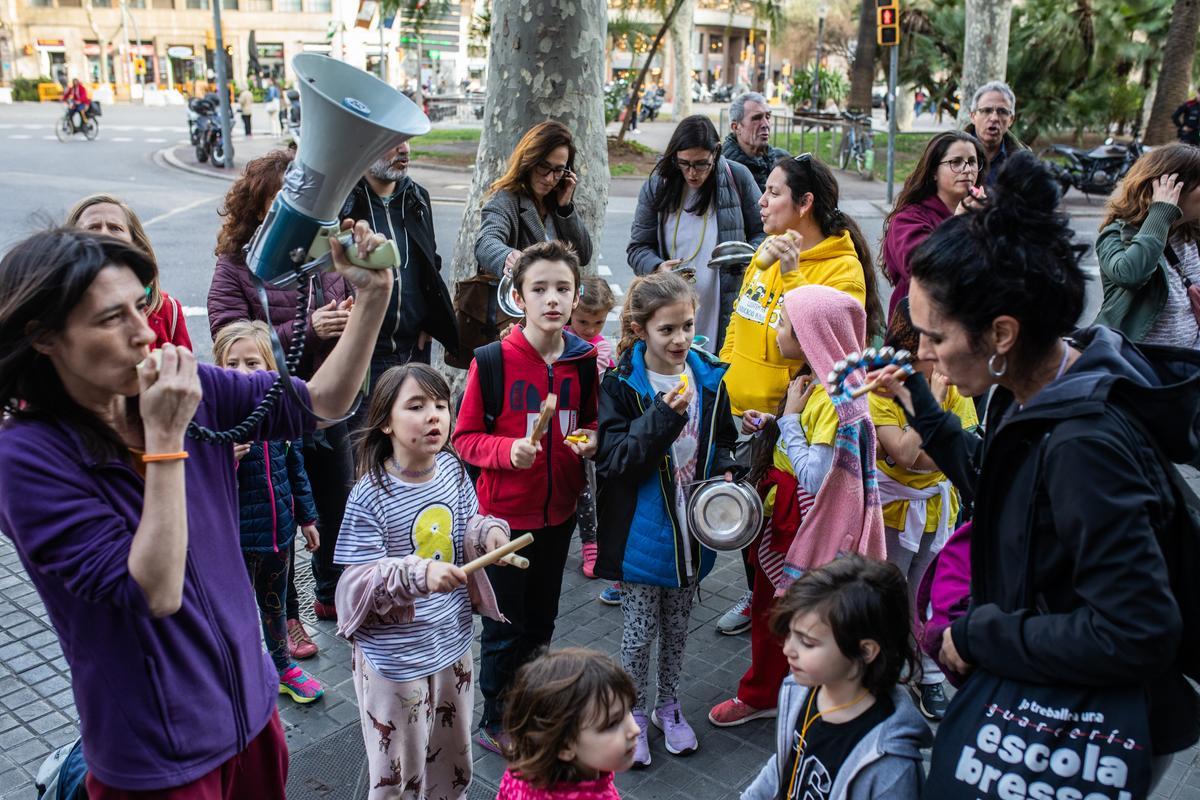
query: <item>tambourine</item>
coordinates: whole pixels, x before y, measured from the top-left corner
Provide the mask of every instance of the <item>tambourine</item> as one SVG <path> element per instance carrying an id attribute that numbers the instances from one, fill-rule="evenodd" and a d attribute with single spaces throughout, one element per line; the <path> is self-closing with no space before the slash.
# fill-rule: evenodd
<path id="1" fill-rule="evenodd" d="M 846 382 L 850 375 L 860 369 L 868 371 L 877 370 L 890 365 L 899 365 L 908 374 L 912 375 L 914 358 L 910 352 L 902 349 L 897 351 L 890 347 L 883 347 L 877 351 L 873 348 L 867 348 L 862 354 L 852 353 L 843 360 L 836 362 L 826 382 L 827 391 L 831 395 L 847 395 L 852 399 L 857 398 L 879 387 L 879 381 L 874 381 L 850 388 L 846 388 Z"/>
<path id="2" fill-rule="evenodd" d="M 720 243 L 714 247 L 707 266 L 714 269 L 744 267 L 750 263 L 756 251 L 755 247 L 745 242 L 739 241 L 729 241 Z"/>

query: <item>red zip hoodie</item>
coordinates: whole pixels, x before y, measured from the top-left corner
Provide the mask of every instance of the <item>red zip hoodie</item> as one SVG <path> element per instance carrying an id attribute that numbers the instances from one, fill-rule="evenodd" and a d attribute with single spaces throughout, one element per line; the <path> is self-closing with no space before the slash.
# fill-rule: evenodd
<path id="1" fill-rule="evenodd" d="M 501 347 L 504 378 L 503 405 L 490 434 L 484 426 L 483 400 L 474 360 L 471 364 L 452 442 L 464 460 L 482 469 L 477 486 L 480 513 L 504 518 L 514 530 L 534 530 L 562 523 L 574 513 L 585 480 L 582 460 L 564 441 L 564 437 L 579 427 L 596 429 L 598 383 L 594 381 L 587 408 L 581 408 L 579 369 L 595 370 L 596 347 L 566 331 L 563 354 L 549 366 L 517 327 L 503 340 Z M 542 400 L 552 391 L 558 396 L 557 409 L 532 467 L 521 471 L 512 466 L 511 451 L 514 442 L 527 436 L 539 412 Z"/>

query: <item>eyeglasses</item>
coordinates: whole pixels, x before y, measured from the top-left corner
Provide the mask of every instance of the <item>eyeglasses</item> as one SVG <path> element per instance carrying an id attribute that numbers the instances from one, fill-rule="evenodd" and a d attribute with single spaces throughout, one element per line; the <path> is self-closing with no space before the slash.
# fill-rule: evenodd
<path id="1" fill-rule="evenodd" d="M 534 166 L 539 177 L 545 178 L 552 175 L 557 179 L 561 179 L 569 169 L 565 165 L 557 166 L 543 161 Z"/>
<path id="2" fill-rule="evenodd" d="M 1013 116 L 1013 111 L 1007 107 L 1000 106 L 996 107 L 980 107 L 976 109 L 974 113 L 981 114 L 984 118 L 994 115 L 1001 119 L 1007 119 Z"/>
<path id="3" fill-rule="evenodd" d="M 675 163 L 681 171 L 694 171 L 698 173 L 703 173 L 710 169 L 713 164 L 713 160 L 703 160 L 694 162 L 679 158 L 675 158 Z"/>
<path id="4" fill-rule="evenodd" d="M 980 168 L 980 163 L 978 159 L 973 157 L 970 158 L 956 157 L 939 162 L 939 165 L 948 165 L 952 172 L 959 174 L 969 170 L 977 172 Z"/>

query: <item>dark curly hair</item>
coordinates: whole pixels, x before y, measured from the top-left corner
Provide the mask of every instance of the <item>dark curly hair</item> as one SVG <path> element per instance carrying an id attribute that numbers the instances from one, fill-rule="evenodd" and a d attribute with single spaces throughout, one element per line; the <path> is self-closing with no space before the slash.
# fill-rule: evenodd
<path id="1" fill-rule="evenodd" d="M 279 149 L 271 151 L 247 164 L 243 173 L 227 192 L 223 206 L 218 212 L 225 220 L 219 233 L 215 255 L 243 259 L 243 249 L 250 240 L 264 217 L 264 208 L 282 187 L 284 175 L 294 158 L 293 152 Z"/>
<path id="2" fill-rule="evenodd" d="M 1060 188 L 1050 173 L 1032 153 L 1022 151 L 1008 158 L 986 200 L 967 213 L 955 216 L 940 225 L 914 253 L 911 260 L 913 280 L 919 283 L 942 313 L 964 326 L 976 351 L 982 351 L 982 337 L 998 316 L 1011 316 L 1020 323 L 1020 335 L 1013 352 L 1018 365 L 1037 363 L 1059 339 L 1074 330 L 1084 309 L 1086 277 L 1078 263 L 1088 247 L 1074 242 L 1067 215 L 1059 210 Z"/>

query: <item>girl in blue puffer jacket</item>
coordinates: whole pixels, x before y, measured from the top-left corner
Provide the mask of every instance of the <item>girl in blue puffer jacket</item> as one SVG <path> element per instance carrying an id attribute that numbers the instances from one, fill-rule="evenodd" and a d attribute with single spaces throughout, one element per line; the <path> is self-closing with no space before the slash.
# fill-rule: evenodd
<path id="1" fill-rule="evenodd" d="M 239 461 L 237 472 L 239 499 L 241 546 L 260 612 L 265 641 L 279 676 L 279 692 L 302 704 L 315 701 L 323 695 L 323 686 L 294 662 L 289 654 L 286 609 L 291 551 L 298 524 L 311 552 L 319 546 L 315 506 L 299 443 L 283 440 L 235 444 L 233 457 Z M 248 374 L 261 370 L 276 370 L 270 339 L 270 330 L 264 322 L 243 320 L 222 327 L 214 341 L 214 359 L 218 366 Z"/>

